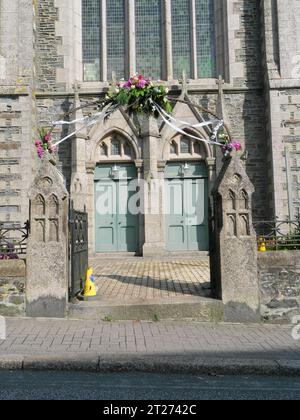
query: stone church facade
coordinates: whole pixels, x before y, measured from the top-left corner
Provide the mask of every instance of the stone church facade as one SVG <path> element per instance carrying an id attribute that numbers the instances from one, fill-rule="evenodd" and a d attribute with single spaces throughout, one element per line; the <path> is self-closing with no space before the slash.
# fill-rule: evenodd
<path id="1" fill-rule="evenodd" d="M 258 221 L 280 218 L 294 220 L 300 213 L 300 27 L 300 6 L 298 0 L 289 0 L 289 8 L 284 0 L 209 0 L 161 1 L 29 0 L 0 0 L 0 221 L 8 225 L 25 223 L 29 214 L 28 190 L 35 175 L 38 160 L 34 145 L 38 127 L 47 126 L 66 115 L 71 120 L 87 115 L 94 110 L 93 102 L 106 94 L 113 78 L 126 78 L 138 71 L 167 83 L 173 98 L 187 98 L 224 118 L 234 138 L 243 144 L 246 170 L 255 188 L 253 199 L 253 220 Z M 185 137 L 159 121 L 131 118 L 120 109 L 109 120 L 82 131 L 59 147 L 57 163 L 76 208 L 88 210 L 90 254 L 128 251 L 151 256 L 165 252 L 208 251 L 208 218 L 209 200 L 220 166 L 220 157 L 213 148 Z M 149 211 L 145 214 L 130 215 L 120 212 L 103 215 L 97 211 L 98 188 L 104 188 L 111 206 L 121 197 L 122 188 L 127 191 L 129 181 L 143 180 L 154 189 L 155 203 L 142 196 Z M 190 227 L 184 211 L 187 180 L 199 189 L 204 207 L 203 222 Z M 175 182 L 182 212 L 177 218 L 165 211 L 167 190 L 171 182 Z M 187 105 L 178 103 L 173 110 L 174 118 L 194 124 L 201 122 L 202 115 Z M 54 138 L 58 141 L 79 126 L 54 129 Z"/>

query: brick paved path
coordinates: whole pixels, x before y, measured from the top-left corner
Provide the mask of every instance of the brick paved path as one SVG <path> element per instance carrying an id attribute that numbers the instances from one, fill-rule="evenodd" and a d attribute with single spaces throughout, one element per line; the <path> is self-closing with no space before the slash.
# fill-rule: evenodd
<path id="1" fill-rule="evenodd" d="M 91 265 L 93 265 L 96 281 L 100 296 L 105 299 L 116 298 L 120 297 L 121 301 L 140 298 L 150 300 L 160 298 L 164 299 L 169 298 L 189 296 L 202 296 L 206 297 L 211 293 L 202 285 L 210 281 L 209 262 L 208 258 L 168 260 L 145 260 L 141 258 L 131 258 L 116 260 L 96 259 L 91 261 Z"/>
<path id="2" fill-rule="evenodd" d="M 300 360 L 300 341 L 293 340 L 291 333 L 292 326 L 264 325 L 207 324 L 191 322 L 162 322 L 158 323 L 142 322 L 119 322 L 111 323 L 88 321 L 18 319 L 7 319 L 8 335 L 6 341 L 0 341 L 0 355 L 50 355 L 91 354 L 109 355 L 120 354 L 189 354 L 194 353 L 203 357 L 213 357 L 279 359 L 287 359 Z"/>

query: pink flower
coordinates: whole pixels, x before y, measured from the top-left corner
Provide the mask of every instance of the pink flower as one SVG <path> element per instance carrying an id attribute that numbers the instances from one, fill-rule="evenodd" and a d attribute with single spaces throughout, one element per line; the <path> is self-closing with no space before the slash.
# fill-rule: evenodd
<path id="1" fill-rule="evenodd" d="M 241 143 L 236 141 L 232 141 L 232 142 L 226 144 L 221 148 L 224 155 L 227 156 L 234 150 L 238 151 L 242 150 L 242 148 Z"/>
<path id="2" fill-rule="evenodd" d="M 36 148 L 37 147 L 42 146 L 42 141 L 41 140 L 37 140 L 35 143 Z"/>
<path id="3" fill-rule="evenodd" d="M 57 151 L 57 147 L 53 145 L 52 144 L 49 148 L 50 153 L 55 153 Z"/>
<path id="4" fill-rule="evenodd" d="M 237 151 L 243 150 L 242 149 L 242 147 L 240 142 L 234 141 L 232 142 L 231 143 L 232 147 Z"/>
<path id="5" fill-rule="evenodd" d="M 42 158 L 43 157 L 44 151 L 42 147 L 38 147 L 37 151 L 39 159 L 40 158 Z"/>
<path id="6" fill-rule="evenodd" d="M 136 88 L 143 89 L 146 87 L 147 83 L 147 81 L 143 79 L 139 80 L 139 81 L 136 86 L 138 87 Z"/>
<path id="7" fill-rule="evenodd" d="M 44 138 L 45 142 L 49 142 L 51 139 L 51 133 L 47 133 L 49 134 L 46 134 Z"/>
<path id="8" fill-rule="evenodd" d="M 122 85 L 122 88 L 129 89 L 131 89 L 132 84 L 130 80 L 128 81 Z"/>

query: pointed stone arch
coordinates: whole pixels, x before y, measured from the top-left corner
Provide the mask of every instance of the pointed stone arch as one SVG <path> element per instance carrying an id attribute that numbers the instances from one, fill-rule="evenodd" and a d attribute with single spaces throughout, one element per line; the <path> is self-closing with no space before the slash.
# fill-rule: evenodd
<path id="1" fill-rule="evenodd" d="M 199 137 L 199 141 L 196 140 L 187 136 L 186 139 L 190 141 L 191 145 L 196 143 L 199 144 L 201 149 L 203 150 L 202 159 L 208 159 L 213 158 L 213 151 L 209 144 L 205 143 L 206 142 L 201 142 L 201 134 L 198 130 L 185 126 L 180 129 L 189 134 L 193 136 Z M 178 156 L 180 159 L 180 146 L 179 142 L 184 136 L 183 134 L 179 133 L 175 130 L 173 130 L 174 132 L 171 138 L 165 140 L 163 145 L 162 152 L 162 161 L 166 161 L 170 160 L 170 151 L 171 145 L 175 143 L 178 151 Z M 188 159 L 189 157 L 185 155 L 184 159 Z M 193 158 L 192 152 L 190 158 Z"/>
<path id="2" fill-rule="evenodd" d="M 93 127 L 88 135 L 88 139 L 86 151 L 87 155 L 87 161 L 92 163 L 96 163 L 95 157 L 97 156 L 97 151 L 103 141 L 107 138 L 114 135 L 118 135 L 125 139 L 130 145 L 133 151 L 133 160 L 137 160 L 141 159 L 141 153 L 140 148 L 138 142 L 138 133 L 126 114 L 120 110 L 111 115 L 109 119 L 105 123 L 100 122 Z"/>
<path id="3" fill-rule="evenodd" d="M 173 110 L 172 116 L 178 120 L 185 121 L 194 125 L 204 122 L 205 120 L 201 113 L 195 108 L 190 105 L 181 102 L 177 102 Z M 178 136 L 182 135 L 166 123 L 163 123 L 160 130 L 161 135 L 163 140 L 162 153 L 162 160 L 168 160 L 168 156 L 171 143 Z M 196 137 L 208 139 L 212 131 L 209 127 L 196 128 L 192 128 L 186 124 L 182 124 L 179 128 L 184 131 Z M 205 158 L 210 159 L 214 157 L 213 148 L 208 144 L 204 142 L 201 142 L 206 155 Z M 193 141 L 192 137 L 190 141 Z"/>
<path id="4" fill-rule="evenodd" d="M 90 161 L 100 162 L 105 161 L 121 160 L 128 161 L 134 161 L 140 158 L 140 153 L 137 145 L 134 139 L 126 132 L 116 127 L 114 129 L 107 131 L 109 132 L 102 133 L 102 137 L 97 141 L 94 144 Z M 119 144 L 122 150 L 118 153 L 114 154 L 112 153 L 111 148 L 113 144 Z M 131 148 L 130 149 L 130 153 L 128 153 L 127 147 Z"/>

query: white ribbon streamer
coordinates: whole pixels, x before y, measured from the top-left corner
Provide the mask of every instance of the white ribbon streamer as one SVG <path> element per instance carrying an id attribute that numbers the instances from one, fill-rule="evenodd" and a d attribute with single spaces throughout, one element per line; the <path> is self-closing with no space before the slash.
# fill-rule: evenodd
<path id="1" fill-rule="evenodd" d="M 198 128 L 205 127 L 211 125 L 213 125 L 213 121 L 205 121 L 201 123 L 199 123 L 195 125 L 189 123 L 184 121 L 178 120 L 177 120 L 160 107 L 161 112 L 168 118 L 173 121 L 192 128 Z M 156 104 L 155 104 L 155 105 L 159 106 Z"/>
<path id="2" fill-rule="evenodd" d="M 99 122 L 100 122 L 104 119 L 107 114 L 107 111 L 103 111 L 105 112 L 98 113 L 94 115 L 91 117 L 86 117 L 83 119 L 87 122 L 83 126 L 73 132 L 56 143 L 52 146 L 56 147 L 58 146 L 70 138 L 74 136 L 78 133 L 82 131 L 88 127 L 92 126 Z M 88 123 L 87 119 L 91 119 L 90 120 Z"/>
<path id="3" fill-rule="evenodd" d="M 170 121 L 172 121 L 178 124 L 179 123 L 191 128 L 197 128 L 206 127 L 215 123 L 212 121 L 206 121 L 195 125 L 176 119 L 170 115 L 157 104 L 155 102 L 151 101 L 154 107 L 157 111 L 165 123 L 169 125 L 173 129 L 179 133 L 196 140 L 204 142 L 208 144 L 221 146 L 222 147 L 225 145 L 216 141 L 208 140 L 199 136 L 199 138 L 186 132 Z M 88 116 L 70 121 L 66 121 L 62 120 L 53 122 L 53 126 L 62 125 L 67 125 L 71 126 L 77 123 L 84 122 L 83 126 L 76 130 L 59 141 L 53 145 L 55 148 L 78 133 L 102 121 L 111 114 L 117 110 L 120 106 L 116 106 L 108 110 L 103 111 L 90 116 Z M 224 126 L 224 121 L 220 121 L 213 131 L 212 139 L 216 139 L 218 131 Z"/>
<path id="4" fill-rule="evenodd" d="M 216 142 L 198 137 L 192 135 L 187 133 L 182 129 L 181 129 L 174 124 L 169 121 L 164 115 L 162 111 L 163 111 L 161 107 L 155 103 L 153 103 L 156 109 L 166 124 L 167 124 L 178 132 L 186 136 L 196 140 L 204 142 L 208 144 L 215 145 L 222 147 L 224 146 L 224 144 Z M 173 119 L 172 117 L 169 119 Z M 168 116 L 170 115 L 168 114 L 167 114 Z"/>

